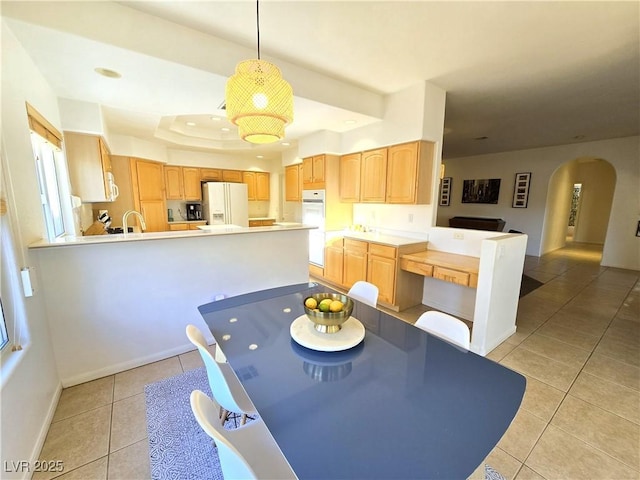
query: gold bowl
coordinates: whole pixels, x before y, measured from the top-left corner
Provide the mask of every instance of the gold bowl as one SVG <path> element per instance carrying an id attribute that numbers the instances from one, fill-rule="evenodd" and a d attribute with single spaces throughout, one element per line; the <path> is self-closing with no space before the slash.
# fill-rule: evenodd
<path id="1" fill-rule="evenodd" d="M 303 304 L 306 315 L 314 324 L 314 328 L 321 333 L 333 333 L 337 332 L 342 328 L 342 324 L 350 317 L 354 307 L 353 301 L 347 296 L 342 294 L 326 293 L 319 293 L 305 297 L 304 301 L 311 297 L 315 299 L 318 304 L 324 299 L 329 298 L 333 300 L 338 300 L 343 303 L 343 307 L 341 311 L 337 312 L 323 312 L 312 309 Z"/>

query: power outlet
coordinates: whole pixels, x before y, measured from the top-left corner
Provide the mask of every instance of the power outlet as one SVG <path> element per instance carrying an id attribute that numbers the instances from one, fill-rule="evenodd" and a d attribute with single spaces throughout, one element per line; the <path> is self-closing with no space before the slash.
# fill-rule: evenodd
<path id="1" fill-rule="evenodd" d="M 413 218 L 414 218 L 413 214 L 408 214 L 408 221 L 409 223 L 413 223 Z"/>
<path id="2" fill-rule="evenodd" d="M 462 240 L 464 239 L 464 233 L 460 232 L 454 232 L 453 234 L 453 238 L 455 239 Z"/>

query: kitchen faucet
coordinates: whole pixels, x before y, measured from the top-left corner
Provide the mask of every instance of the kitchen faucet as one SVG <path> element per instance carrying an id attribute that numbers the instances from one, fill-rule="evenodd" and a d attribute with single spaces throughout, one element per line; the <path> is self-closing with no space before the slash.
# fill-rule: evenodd
<path id="1" fill-rule="evenodd" d="M 140 222 L 140 226 L 142 231 L 146 230 L 146 224 L 144 218 L 140 212 L 133 210 L 127 210 L 123 215 L 122 221 L 123 227 L 123 233 L 126 235 L 128 232 L 127 220 L 128 216 L 132 214 L 136 215 L 139 219 Z"/>

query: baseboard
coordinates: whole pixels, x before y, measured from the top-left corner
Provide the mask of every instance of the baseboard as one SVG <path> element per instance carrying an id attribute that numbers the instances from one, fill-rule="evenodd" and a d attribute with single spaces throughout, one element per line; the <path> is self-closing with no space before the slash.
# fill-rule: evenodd
<path id="1" fill-rule="evenodd" d="M 101 378 L 144 365 L 169 358 L 178 355 L 194 350 L 194 346 L 189 342 L 178 347 L 166 350 L 142 357 L 135 358 L 130 360 L 109 366 L 70 377 L 65 377 L 61 379 L 63 388 L 65 388 Z"/>
<path id="2" fill-rule="evenodd" d="M 471 350 L 478 355 L 485 356 L 516 332 L 516 328 L 514 325 L 513 328 L 506 331 L 494 341 L 492 345 L 486 345 L 486 349 L 475 350 L 473 344 L 471 346 Z"/>
<path id="3" fill-rule="evenodd" d="M 62 382 L 59 382 L 55 392 L 51 400 L 45 420 L 42 425 L 32 452 L 29 465 L 36 465 L 36 462 L 39 458 L 50 427 L 56 411 L 63 388 Z M 28 469 L 24 474 L 23 479 L 29 479 L 34 473 Z"/>

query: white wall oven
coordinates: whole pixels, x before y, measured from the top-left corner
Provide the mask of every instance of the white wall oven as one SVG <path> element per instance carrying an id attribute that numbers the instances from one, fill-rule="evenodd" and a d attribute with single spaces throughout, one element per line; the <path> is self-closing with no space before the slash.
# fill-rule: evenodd
<path id="1" fill-rule="evenodd" d="M 309 262 L 323 268 L 324 264 L 325 228 L 325 190 L 303 190 L 302 195 L 302 222 L 307 225 L 311 225 L 318 228 L 309 231 Z"/>

